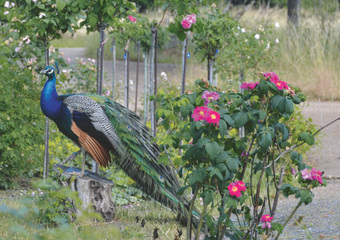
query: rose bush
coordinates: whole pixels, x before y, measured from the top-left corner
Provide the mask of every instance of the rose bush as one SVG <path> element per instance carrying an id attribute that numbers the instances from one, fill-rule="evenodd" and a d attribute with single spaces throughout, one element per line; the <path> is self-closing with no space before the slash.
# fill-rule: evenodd
<path id="1" fill-rule="evenodd" d="M 206 80 L 196 80 L 197 91 L 178 96 L 170 93 L 159 92 L 158 99 L 161 106 L 157 111 L 157 115 L 160 126 L 168 133 L 159 140 L 160 148 L 164 147 L 168 149 L 173 158 L 175 165 L 179 166 L 178 172 L 180 177 L 185 181 L 185 186 L 178 190 L 178 195 L 190 190 L 193 204 L 199 198 L 203 198 L 203 208 L 197 233 L 199 235 L 203 222 L 208 226 L 210 239 L 220 239 L 225 236 L 235 239 L 245 239 L 250 236 L 257 239 L 262 235 L 273 237 L 278 237 L 294 212 L 295 209 L 285 223 L 276 222 L 275 215 L 278 204 L 278 198 L 281 193 L 285 196 L 293 195 L 300 200 L 297 208 L 303 204 L 308 204 L 312 201 L 313 195 L 310 188 L 326 185 L 321 172 L 306 165 L 302 160 L 302 155 L 293 149 L 304 143 L 311 145 L 315 144 L 314 135 L 304 129 L 295 127 L 307 121 L 299 117 L 299 123 L 293 119 L 295 109 L 299 110 L 298 105 L 306 99 L 300 89 L 284 82 L 274 73 L 261 73 L 257 83 L 244 83 L 244 94 L 233 91 L 224 92 L 212 86 Z M 240 128 L 244 128 L 245 136 L 237 134 Z M 292 168 L 298 168 L 298 174 L 291 172 Z M 183 154 L 177 157 L 178 149 L 182 149 Z"/>

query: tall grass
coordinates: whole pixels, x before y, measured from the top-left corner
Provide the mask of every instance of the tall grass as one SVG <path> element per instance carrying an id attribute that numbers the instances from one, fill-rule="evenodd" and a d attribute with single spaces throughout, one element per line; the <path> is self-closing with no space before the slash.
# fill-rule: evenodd
<path id="1" fill-rule="evenodd" d="M 272 35 L 274 39 L 278 38 L 279 42 L 276 46 L 275 58 L 273 63 L 274 69 L 262 69 L 265 71 L 276 71 L 282 80 L 297 86 L 301 87 L 309 99 L 334 100 L 340 100 L 340 40 L 340 13 L 335 11 L 329 13 L 321 12 L 326 10 L 306 10 L 302 9 L 301 13 L 300 26 L 297 30 L 287 25 L 287 10 L 278 8 L 269 9 L 265 8 L 247 10 L 239 20 L 241 25 L 247 28 L 258 29 L 260 25 L 279 23 L 281 28 L 274 28 Z M 171 83 L 176 86 L 180 83 L 181 75 L 181 55 L 182 43 L 175 39 L 158 51 L 158 63 L 168 63 L 177 65 L 177 72 L 172 72 Z M 83 33 L 77 34 L 76 40 L 67 35 L 63 40 L 54 41 L 54 46 L 66 46 L 70 47 L 77 46 L 84 46 L 88 57 L 95 58 L 99 40 L 99 36 L 95 33 L 88 35 Z M 187 82 L 190 86 L 196 79 L 203 78 L 207 78 L 207 70 L 206 63 L 202 63 L 196 59 L 193 53 L 194 46 L 189 43 L 189 50 L 192 56 L 188 61 L 187 72 Z M 105 59 L 112 60 L 111 43 L 110 38 L 105 45 Z M 136 48 L 131 44 L 130 49 L 130 58 L 132 61 L 136 60 Z M 123 47 L 117 46 L 117 58 L 122 61 L 124 54 Z M 233 9 L 231 15 L 236 16 L 239 9 Z M 158 14 L 150 13 L 154 18 Z"/>
<path id="2" fill-rule="evenodd" d="M 287 25 L 286 10 L 282 9 L 264 9 L 254 10 L 254 9 L 243 15 L 240 21 L 245 25 L 255 28 L 257 24 L 273 24 L 276 22 L 280 22 L 280 28 L 273 31 L 273 36 L 279 39 L 277 55 L 275 59 L 275 69 L 271 69 L 277 72 L 282 79 L 297 86 L 301 87 L 309 99 L 334 100 L 340 100 L 340 50 L 340 29 L 339 25 L 340 21 L 340 16 L 339 12 L 333 12 L 334 16 L 329 16 L 328 20 L 321 17 L 323 13 L 319 13 L 314 11 L 315 15 L 311 15 L 311 10 L 307 11 L 302 10 L 301 17 L 300 27 L 296 29 Z"/>

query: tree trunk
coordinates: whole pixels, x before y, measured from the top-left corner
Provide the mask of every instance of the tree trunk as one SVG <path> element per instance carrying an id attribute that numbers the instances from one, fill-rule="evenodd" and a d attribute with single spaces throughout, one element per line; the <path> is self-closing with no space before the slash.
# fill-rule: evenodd
<path id="1" fill-rule="evenodd" d="M 288 0 L 288 22 L 293 26 L 298 27 L 299 25 L 300 12 L 300 8 L 301 0 Z"/>
<path id="2" fill-rule="evenodd" d="M 111 194 L 114 184 L 112 181 L 102 177 L 98 174 L 90 171 L 85 171 L 85 174 L 82 178 L 76 175 L 76 179 L 74 180 L 71 178 L 75 175 L 71 172 L 76 172 L 80 173 L 81 170 L 77 168 L 63 166 L 63 165 L 56 164 L 53 168 L 57 173 L 61 168 L 63 172 L 61 176 L 65 177 L 60 179 L 60 180 L 64 187 L 70 187 L 74 191 L 78 191 L 78 196 L 81 200 L 83 204 L 83 208 L 87 208 L 90 204 L 94 207 L 95 211 L 101 213 L 105 221 L 109 222 L 113 220 L 115 215 L 115 205 L 112 200 L 112 196 Z M 81 211 L 73 204 L 76 210 L 77 214 L 81 214 Z"/>

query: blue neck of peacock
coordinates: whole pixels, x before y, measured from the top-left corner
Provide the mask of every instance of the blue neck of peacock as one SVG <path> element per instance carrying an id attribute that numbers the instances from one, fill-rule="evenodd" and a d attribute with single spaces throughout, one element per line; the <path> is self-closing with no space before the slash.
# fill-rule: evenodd
<path id="1" fill-rule="evenodd" d="M 54 119 L 58 118 L 59 113 L 61 108 L 62 102 L 58 97 L 58 95 L 56 89 L 56 78 L 54 75 L 54 77 L 47 80 L 41 93 L 40 103 L 42 111 L 46 116 L 54 120 Z"/>

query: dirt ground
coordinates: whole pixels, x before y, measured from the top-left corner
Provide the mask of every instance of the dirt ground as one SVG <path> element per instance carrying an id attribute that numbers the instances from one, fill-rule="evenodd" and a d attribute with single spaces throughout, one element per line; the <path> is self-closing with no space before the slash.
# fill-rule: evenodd
<path id="1" fill-rule="evenodd" d="M 306 206 L 301 207 L 285 229 L 284 233 L 280 239 L 307 239 L 308 234 L 315 239 L 340 239 L 340 180 L 340 142 L 340 120 L 321 131 L 323 136 L 320 148 L 314 147 L 307 155 L 307 161 L 320 170 L 325 172 L 324 175 L 328 179 L 328 186 L 312 190 L 315 195 L 313 202 Z M 302 113 L 307 117 L 311 117 L 314 123 L 321 127 L 340 117 L 340 102 L 320 102 L 316 101 L 306 103 Z M 277 221 L 282 222 L 289 214 L 297 203 L 295 198 L 286 199 L 282 198 L 277 215 Z M 65 58 L 69 57 L 73 60 L 77 57 L 84 57 L 84 49 L 80 48 L 75 48 L 71 49 L 59 49 L 65 54 Z M 169 74 L 175 71 L 181 71 L 181 65 L 165 64 L 158 64 L 158 73 L 165 72 Z M 124 79 L 124 62 L 117 62 L 117 72 L 116 77 L 117 81 Z M 135 81 L 136 64 L 132 62 L 130 65 L 130 80 Z M 110 80 L 112 75 L 111 70 L 111 62 L 105 61 L 105 70 Z M 144 74 L 144 64 L 141 62 L 140 71 L 141 80 Z M 293 223 L 299 218 L 302 219 L 301 224 L 297 225 Z M 143 79 L 138 86 L 143 92 Z M 134 94 L 135 88 L 132 88 L 130 94 Z M 111 83 L 106 83 L 109 87 Z"/>

